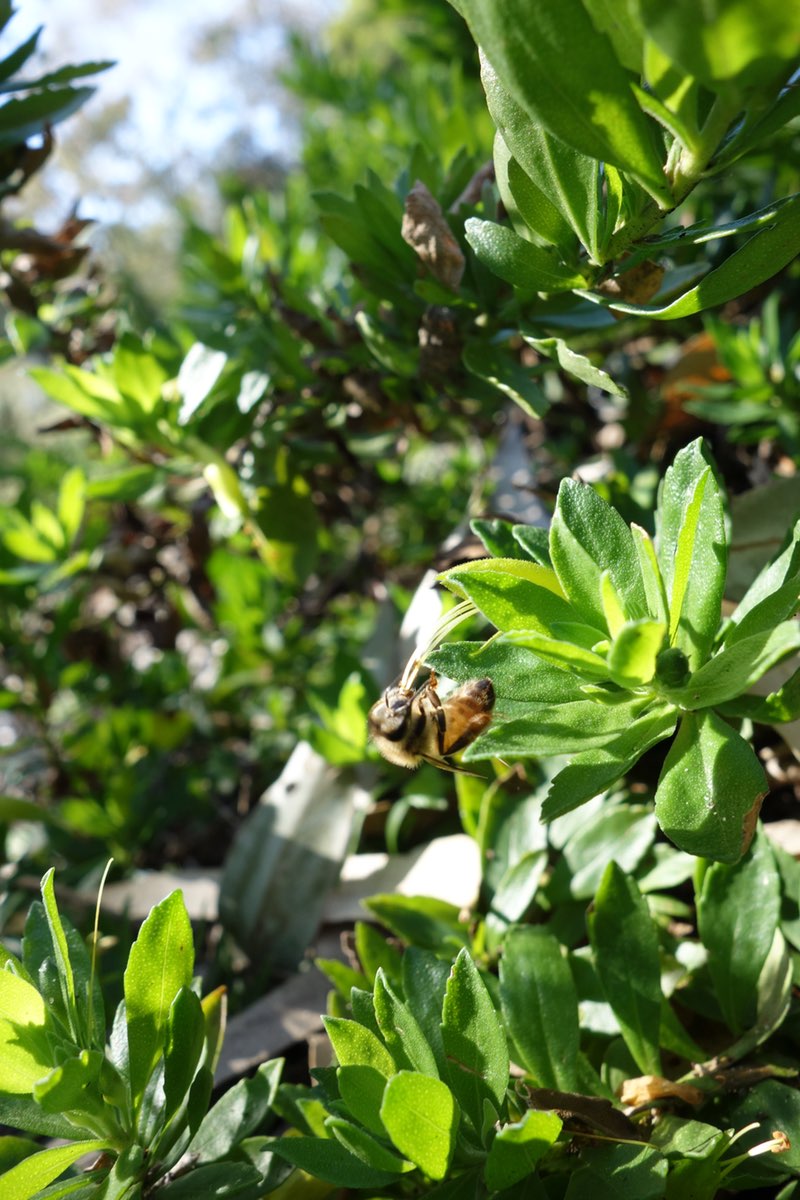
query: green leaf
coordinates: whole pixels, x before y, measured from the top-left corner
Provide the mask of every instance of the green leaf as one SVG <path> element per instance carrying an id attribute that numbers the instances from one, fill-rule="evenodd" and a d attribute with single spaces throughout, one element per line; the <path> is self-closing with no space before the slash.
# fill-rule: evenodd
<path id="1" fill-rule="evenodd" d="M 23 1095 L 30 1092 L 35 1082 L 51 1070 L 53 1063 L 44 1033 L 46 1015 L 44 1003 L 38 991 L 24 979 L 6 968 L 0 971 L 0 1091 Z"/>
<path id="2" fill-rule="evenodd" d="M 671 632 L 675 631 L 673 644 L 685 653 L 693 670 L 701 666 L 708 654 L 718 630 L 727 564 L 727 542 L 722 494 L 709 468 L 702 442 L 698 439 L 679 452 L 662 480 L 656 517 L 656 548 L 658 563 L 669 599 Z"/>
<path id="3" fill-rule="evenodd" d="M 678 712 L 670 705 L 657 705 L 632 722 L 628 729 L 603 747 L 574 755 L 570 762 L 553 780 L 542 810 L 542 818 L 547 821 L 572 810 L 609 788 L 629 770 L 647 750 L 674 732 Z"/>
<path id="4" fill-rule="evenodd" d="M 780 917 L 781 902 L 780 878 L 769 841 L 762 832 L 754 839 L 747 855 L 734 865 L 713 863 L 705 873 L 697 900 L 698 931 L 709 954 L 708 965 L 722 1015 L 732 1032 L 740 1033 L 751 1026 L 757 1018 L 757 987 L 760 974 L 771 948 Z"/>
<path id="5" fill-rule="evenodd" d="M 600 682 L 610 680 L 610 671 L 605 658 L 575 642 L 549 637 L 531 630 L 518 630 L 506 634 L 504 640 L 512 644 L 526 647 L 532 651 L 540 658 L 567 671 L 574 671 L 585 679 Z M 585 631 L 594 632 L 587 626 L 582 625 L 570 627 L 565 623 L 560 626 L 566 631 L 583 635 Z M 558 622 L 555 628 L 559 628 Z"/>
<path id="6" fill-rule="evenodd" d="M 596 387 L 608 394 L 628 398 L 628 389 L 617 382 L 603 370 L 593 365 L 589 359 L 570 348 L 563 339 L 556 337 L 537 337 L 523 333 L 524 340 L 538 352 L 556 360 L 561 368 L 571 376 L 590 386 Z"/>
<path id="7" fill-rule="evenodd" d="M 655 813 L 661 829 L 680 849 L 725 863 L 735 863 L 745 853 L 753 837 L 762 800 L 768 789 L 765 774 L 751 746 L 729 725 L 711 710 L 702 710 L 697 713 L 687 713 L 682 717 L 678 733 L 664 763 L 655 797 Z"/>
<path id="8" fill-rule="evenodd" d="M 584 1200 L 589 1196 L 594 1200 L 618 1200 L 621 1196 L 629 1200 L 663 1200 L 669 1166 L 667 1160 L 655 1149 L 647 1145 L 621 1143 L 585 1149 L 581 1156 L 582 1165 L 570 1174 L 564 1200 Z"/>
<path id="9" fill-rule="evenodd" d="M 403 957 L 396 946 L 390 943 L 385 936 L 370 923 L 365 921 L 356 921 L 354 928 L 354 940 L 356 953 L 365 975 L 370 984 L 374 982 L 378 970 L 382 968 L 388 981 L 392 984 L 399 983 L 402 972 Z"/>
<path id="10" fill-rule="evenodd" d="M 369 1166 L 379 1170 L 400 1174 L 414 1169 L 414 1164 L 395 1155 L 370 1134 L 355 1124 L 340 1117 L 330 1116 L 325 1120 L 325 1126 L 343 1146 Z"/>
<path id="11" fill-rule="evenodd" d="M 10 146 L 19 145 L 43 132 L 46 126 L 51 126 L 62 121 L 79 109 L 96 90 L 91 87 L 74 88 L 66 87 L 29 95 L 23 98 L 7 100 L 0 108 L 0 146 Z"/>
<path id="12" fill-rule="evenodd" d="M 591 487 L 570 479 L 563 479 L 560 487 L 550 535 L 550 548 L 554 567 L 566 595 L 587 623 L 601 629 L 607 628 L 601 596 L 601 574 L 607 571 L 623 603 L 626 617 L 636 619 L 649 616 L 639 562 L 630 530 L 616 510 L 604 502 Z"/>
<path id="13" fill-rule="evenodd" d="M 130 1062 L 130 1084 L 134 1105 L 138 1106 L 151 1073 L 162 1051 L 165 1042 L 171 1005 L 180 989 L 191 985 L 194 955 L 191 925 L 180 891 L 175 891 L 154 907 L 146 919 L 131 950 L 124 976 L 124 988 Z"/>
<path id="14" fill-rule="evenodd" d="M 569 893 L 575 900 L 591 900 L 599 887 L 607 864 L 612 858 L 623 871 L 633 872 L 652 848 L 657 832 L 657 825 L 650 805 L 616 804 L 606 799 L 599 811 L 585 818 L 563 847 L 563 856 L 572 876 L 569 886 Z"/>
<path id="15" fill-rule="evenodd" d="M 409 897 L 397 894 L 380 894 L 369 898 L 362 903 L 382 924 L 400 938 L 413 945 L 439 953 L 458 950 L 469 943 L 469 933 L 458 908 L 444 901 L 428 897 Z"/>
<path id="16" fill-rule="evenodd" d="M 657 0 L 641 0 L 641 16 L 647 33 L 673 61 L 712 90 L 721 90 L 730 86 L 744 92 L 771 82 L 791 72 L 797 53 L 797 33 L 800 14 L 795 2 L 777 6 L 769 0 L 711 0 L 704 6 L 702 23 L 696 22 L 697 10 L 691 0 L 678 0 L 666 7 Z"/>
<path id="17" fill-rule="evenodd" d="M 633 881 L 613 861 L 608 864 L 588 918 L 589 935 L 594 954 L 595 967 L 607 1000 L 619 1022 L 626 1045 L 643 1074 L 662 1075 L 659 1047 L 659 1034 L 662 1004 L 658 936 L 646 902 Z"/>
<path id="18" fill-rule="evenodd" d="M 518 210 L 525 220 L 526 211 L 532 217 L 531 229 L 567 252 L 568 260 L 575 259 L 573 231 L 587 249 L 592 260 L 597 261 L 599 223 L 600 175 L 598 159 L 580 153 L 529 118 L 502 85 L 490 63 L 483 57 L 481 64 L 481 76 L 490 112 L 500 134 L 500 147 L 507 148 L 505 165 L 501 149 L 500 166 L 505 168 L 512 197 L 519 196 Z M 553 220 L 553 207 L 558 214 Z"/>
<path id="19" fill-rule="evenodd" d="M 45 1112 L 56 1113 L 75 1109 L 79 1110 L 85 1107 L 86 1096 L 85 1089 L 97 1079 L 103 1063 L 103 1054 L 99 1051 L 81 1050 L 79 1055 L 67 1058 L 34 1085 L 32 1091 L 35 1100 Z"/>
<path id="20" fill-rule="evenodd" d="M 497 558 L 512 558 L 525 559 L 530 557 L 523 548 L 514 535 L 513 531 L 515 527 L 512 522 L 501 519 L 479 519 L 470 520 L 470 530 L 480 538 L 490 555 Z"/>
<path id="21" fill-rule="evenodd" d="M 205 1021 L 201 1001 L 190 988 L 184 987 L 179 990 L 172 1003 L 169 1010 L 164 1058 L 164 1107 L 167 1118 L 176 1112 L 188 1091 L 196 1072 L 205 1043 Z"/>
<path id="22" fill-rule="evenodd" d="M 194 1167 L 188 1173 L 170 1181 L 168 1194 L 171 1200 L 224 1200 L 228 1197 L 239 1197 L 244 1200 L 248 1197 L 258 1196 L 261 1182 L 261 1172 L 254 1166 L 245 1162 L 225 1163 Z M 114 1200 L 129 1200 L 126 1190 Z"/>
<path id="23" fill-rule="evenodd" d="M 570 226 L 548 196 L 536 184 L 521 163 L 527 144 L 525 134 L 531 127 L 529 120 L 518 106 L 503 92 L 508 108 L 505 121 L 500 122 L 497 112 L 492 112 L 498 127 L 494 143 L 494 160 L 496 181 L 503 204 L 510 216 L 517 216 L 522 224 L 534 234 L 534 239 L 556 246 L 567 261 L 574 256 L 577 249 L 576 238 Z M 487 85 L 488 64 L 484 62 L 484 85 L 487 89 L 487 97 L 492 111 L 492 96 Z M 520 161 L 514 156 L 510 146 L 513 141 L 522 155 Z M 517 116 L 520 125 L 512 127 L 511 123 Z M 521 225 L 515 220 L 518 232 Z M 522 136 L 517 132 L 521 126 Z"/>
<path id="24" fill-rule="evenodd" d="M 590 699 L 555 705 L 531 703 L 515 706 L 524 709 L 525 715 L 507 719 L 490 727 L 467 752 L 467 761 L 479 761 L 494 757 L 545 757 L 555 755 L 580 753 L 591 748 L 601 748 L 626 731 L 648 703 L 646 697 L 627 700 L 622 695 L 620 703 L 603 703 Z M 506 698 L 499 692 L 503 704 Z"/>
<path id="25" fill-rule="evenodd" d="M 549 248 L 536 246 L 522 238 L 509 228 L 472 216 L 465 223 L 465 237 L 480 261 L 503 280 L 527 291 L 550 293 L 585 287 L 587 282 L 585 276 L 562 264 Z"/>
<path id="26" fill-rule="evenodd" d="M 68 543 L 72 542 L 76 536 L 80 527 L 85 509 L 86 483 L 86 477 L 80 467 L 74 467 L 66 472 L 63 478 L 59 489 L 57 514 L 60 524 L 63 528 Z"/>
<path id="27" fill-rule="evenodd" d="M 438 1078 L 439 1074 L 434 1054 L 412 1012 L 394 992 L 381 967 L 376 975 L 374 991 L 375 1015 L 382 1035 L 397 1065 L 402 1069 L 409 1069 Z"/>
<path id="28" fill-rule="evenodd" d="M 528 1108 L 519 1122 L 508 1124 L 500 1128 L 490 1148 L 485 1167 L 485 1178 L 490 1191 L 502 1191 L 534 1173 L 538 1161 L 554 1143 L 560 1133 L 563 1122 L 555 1112 L 537 1111 Z"/>
<path id="29" fill-rule="evenodd" d="M 800 628 L 796 621 L 787 621 L 772 629 L 723 645 L 722 649 L 693 674 L 680 701 L 681 706 L 689 710 L 716 706 L 744 692 L 762 677 L 765 672 L 800 647 Z"/>
<path id="30" fill-rule="evenodd" d="M 797 599 L 800 594 L 800 520 L 794 526 L 781 552 L 760 570 L 730 617 L 724 633 L 724 644 L 729 645 L 740 639 L 774 627 L 791 616 L 797 608 Z"/>
<path id="31" fill-rule="evenodd" d="M 528 557 L 543 566 L 552 567 L 549 549 L 549 533 L 547 529 L 529 525 L 514 525 L 512 531 L 515 539 L 523 549 Z"/>
<path id="32" fill-rule="evenodd" d="M 440 1180 L 446 1178 L 455 1147 L 459 1116 L 459 1107 L 453 1094 L 443 1081 L 423 1075 L 402 1071 L 391 1079 L 387 1085 L 381 1110 L 381 1119 L 395 1146 L 405 1158 L 413 1162 L 431 1179 Z"/>
<path id="33" fill-rule="evenodd" d="M 66 937 L 57 906 L 54 890 L 54 870 L 51 868 L 42 879 L 41 890 L 45 914 L 50 935 L 53 955 L 59 982 L 61 987 L 63 1007 L 74 1037 L 77 1037 L 78 1021 L 74 976 Z"/>
<path id="34" fill-rule="evenodd" d="M 323 1021 L 340 1065 L 337 1076 L 340 1093 L 353 1116 L 376 1134 L 385 1135 L 379 1112 L 387 1080 L 396 1073 L 397 1066 L 391 1054 L 371 1029 L 345 1018 L 325 1017 Z"/>
<path id="35" fill-rule="evenodd" d="M 499 630 L 505 632 L 512 630 L 536 631 L 544 635 L 550 634 L 555 623 L 572 621 L 575 615 L 569 604 L 563 597 L 555 574 L 547 568 L 526 560 L 488 559 L 476 561 L 471 567 L 455 568 L 443 574 L 442 581 L 460 594 L 469 597 L 481 613 Z M 598 641 L 603 635 L 600 628 L 591 641 Z M 515 570 L 509 567 L 510 562 L 515 564 Z"/>
<path id="36" fill-rule="evenodd" d="M 43 1150 L 28 1157 L 0 1177 L 0 1189 L 4 1200 L 30 1200 L 84 1155 L 97 1153 L 109 1148 L 108 1142 L 101 1140 L 87 1140 Z"/>
<path id="37" fill-rule="evenodd" d="M 578 999 L 569 965 L 556 938 L 541 926 L 521 926 L 510 929 L 505 938 L 500 967 L 500 998 L 503 1017 L 515 1054 L 538 1086 L 565 1091 L 579 1090 L 577 1059 L 579 1048 Z"/>
<path id="38" fill-rule="evenodd" d="M 374 1189 L 388 1186 L 399 1178 L 396 1171 L 389 1172 L 370 1167 L 336 1140 L 316 1137 L 284 1137 L 274 1139 L 268 1143 L 273 1153 L 316 1178 L 337 1187 Z"/>
<path id="39" fill-rule="evenodd" d="M 606 35 L 596 29 L 580 0 L 567 0 L 562 4 L 533 10 L 525 0 L 457 0 L 457 6 L 503 85 L 535 124 L 539 124 L 585 155 L 608 162 L 628 172 L 668 205 L 668 196 L 653 127 L 634 101 L 627 72 L 620 64 Z"/>
<path id="40" fill-rule="evenodd" d="M 484 1100 L 488 1099 L 497 1113 L 503 1113 L 509 1076 L 509 1060 L 506 1039 L 487 988 L 468 952 L 465 948 L 458 955 L 452 967 L 445 994 L 442 1013 L 442 1034 L 447 1063 L 447 1080 L 460 1105 L 477 1130 L 481 1130 Z"/>
<path id="41" fill-rule="evenodd" d="M 533 379 L 530 370 L 519 363 L 511 353 L 501 347 L 485 341 L 471 341 L 465 346 L 462 356 L 464 365 L 470 373 L 499 391 L 517 404 L 531 417 L 541 417 L 550 408 L 550 403 L 541 387 Z"/>
<path id="42" fill-rule="evenodd" d="M 667 631 L 666 623 L 646 619 L 626 623 L 615 636 L 608 654 L 608 663 L 612 679 L 623 687 L 630 688 L 644 685 L 652 680 L 656 669 L 656 659 L 662 647 Z"/>
<path id="43" fill-rule="evenodd" d="M 579 292 L 584 298 L 623 313 L 650 317 L 657 320 L 670 320 L 685 317 L 725 303 L 762 284 L 794 260 L 800 251 L 800 196 L 794 196 L 776 204 L 773 220 L 759 229 L 747 242 L 732 254 L 719 266 L 707 273 L 700 282 L 675 300 L 665 305 L 636 305 L 608 298 L 592 292 Z"/>
<path id="44" fill-rule="evenodd" d="M 446 1061 L 441 1031 L 442 1005 L 449 975 L 449 965 L 430 951 L 411 944 L 402 956 L 402 970 L 403 992 L 407 1003 L 434 1054 L 440 1076 L 444 1073 Z"/>
<path id="45" fill-rule="evenodd" d="M 225 1093 L 207 1113 L 191 1143 L 188 1152 L 202 1162 L 209 1162 L 224 1158 L 244 1139 L 256 1131 L 262 1124 L 274 1101 L 284 1063 L 284 1059 L 275 1059 L 261 1065 L 251 1078 L 242 1079 Z"/>

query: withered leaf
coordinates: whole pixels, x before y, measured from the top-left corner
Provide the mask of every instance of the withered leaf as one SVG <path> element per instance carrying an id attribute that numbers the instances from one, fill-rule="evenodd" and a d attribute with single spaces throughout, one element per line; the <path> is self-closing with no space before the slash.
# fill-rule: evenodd
<path id="1" fill-rule="evenodd" d="M 414 250 L 420 259 L 438 282 L 454 292 L 459 288 L 465 268 L 465 259 L 462 251 L 450 228 L 438 202 L 425 185 L 417 180 L 406 198 L 401 230 L 402 237 Z"/>

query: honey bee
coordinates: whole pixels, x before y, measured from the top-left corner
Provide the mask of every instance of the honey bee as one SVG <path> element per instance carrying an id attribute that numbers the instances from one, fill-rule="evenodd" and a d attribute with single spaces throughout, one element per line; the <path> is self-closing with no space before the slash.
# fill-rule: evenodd
<path id="1" fill-rule="evenodd" d="M 494 687 L 490 679 L 484 678 L 469 681 L 443 700 L 438 695 L 436 674 L 432 670 L 428 680 L 416 691 L 407 680 L 416 678 L 420 664 L 416 658 L 411 661 L 399 683 L 387 689 L 382 698 L 373 705 L 368 715 L 368 726 L 371 737 L 381 754 L 392 763 L 412 769 L 426 762 L 444 770 L 468 774 L 450 760 L 450 756 L 471 744 L 490 723 L 495 699 Z"/>
<path id="2" fill-rule="evenodd" d="M 477 611 L 471 601 L 463 600 L 443 616 L 426 645 L 414 652 L 397 682 L 389 687 L 368 712 L 368 728 L 371 737 L 381 754 L 392 763 L 412 769 L 426 762 L 448 771 L 469 774 L 450 760 L 450 756 L 471 744 L 490 723 L 495 700 L 494 686 L 489 678 L 472 679 L 442 700 L 438 693 L 438 681 L 434 670 L 423 685 L 416 690 L 414 685 L 427 653 L 461 623 Z"/>

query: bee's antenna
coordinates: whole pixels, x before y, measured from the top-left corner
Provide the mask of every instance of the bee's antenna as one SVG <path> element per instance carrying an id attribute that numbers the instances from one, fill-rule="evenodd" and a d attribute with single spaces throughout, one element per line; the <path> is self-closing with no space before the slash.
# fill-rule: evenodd
<path id="1" fill-rule="evenodd" d="M 403 671 L 400 681 L 401 688 L 410 688 L 428 654 L 464 621 L 475 614 L 478 610 L 471 600 L 465 599 L 443 614 L 434 628 L 430 636 L 425 642 L 418 645 Z"/>

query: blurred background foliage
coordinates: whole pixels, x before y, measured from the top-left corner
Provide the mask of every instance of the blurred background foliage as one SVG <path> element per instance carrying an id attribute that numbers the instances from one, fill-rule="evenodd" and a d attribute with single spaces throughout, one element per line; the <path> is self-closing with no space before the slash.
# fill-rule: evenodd
<path id="1" fill-rule="evenodd" d="M 6 842 L 0 925 L 11 924 L 27 901 L 25 880 L 55 863 L 63 882 L 92 887 L 110 854 L 121 871 L 166 863 L 218 868 L 242 821 L 303 738 L 370 794 L 361 845 L 385 846 L 387 799 L 402 805 L 389 830 L 392 848 L 460 826 L 453 782 L 426 767 L 414 778 L 379 764 L 365 737 L 365 711 L 394 672 L 398 618 L 426 570 L 477 553 L 469 518 L 512 515 L 493 497 L 495 453 L 510 433 L 536 467 L 536 493 L 546 509 L 560 478 L 578 467 L 625 516 L 649 527 L 659 471 L 678 446 L 700 431 L 709 439 L 732 492 L 795 473 L 798 453 L 798 265 L 718 312 L 659 326 L 595 309 L 587 319 L 519 295 L 485 268 L 463 240 L 464 217 L 503 215 L 488 166 L 493 138 L 472 38 L 452 7 L 405 0 L 353 0 L 320 35 L 293 34 L 281 73 L 299 129 L 296 162 L 222 161 L 213 206 L 187 192 L 175 198 L 179 244 L 172 258 L 160 224 L 121 230 L 121 270 L 87 252 L 85 223 L 75 214 L 54 234 L 39 234 L 28 214 L 2 225 L 3 355 L 17 373 L 0 413 L 0 832 Z M 798 188 L 797 121 L 742 159 L 735 172 L 701 183 L 688 202 L 687 221 L 734 219 Z M 450 222 L 454 261 L 463 256 L 463 281 L 455 286 L 427 271 L 400 232 L 406 197 L 420 180 Z M 20 127 L 0 166 L 8 194 L 31 152 L 46 160 L 53 118 L 44 115 L 35 131 Z M 567 335 L 581 363 L 567 371 L 515 331 L 531 320 L 537 337 Z M 701 250 L 713 267 L 722 250 L 710 241 Z M 517 493 L 523 509 L 531 500 L 527 478 Z M 75 107 L 87 97 L 69 83 Z"/>

